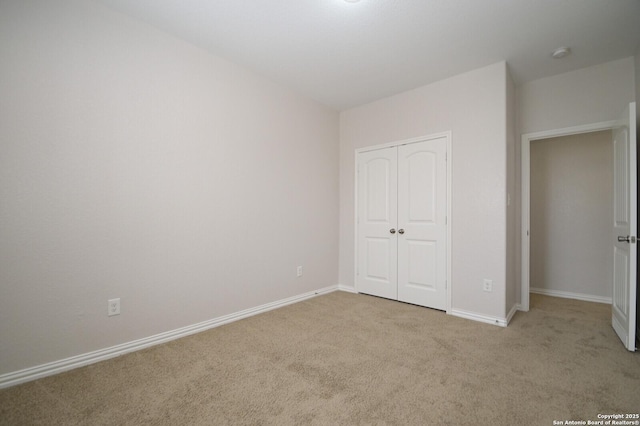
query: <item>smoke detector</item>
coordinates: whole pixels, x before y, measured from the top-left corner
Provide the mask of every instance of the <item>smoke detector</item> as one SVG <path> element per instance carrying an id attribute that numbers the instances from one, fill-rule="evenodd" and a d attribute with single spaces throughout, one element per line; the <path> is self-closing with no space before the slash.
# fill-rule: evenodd
<path id="1" fill-rule="evenodd" d="M 551 55 L 554 59 L 558 59 L 563 58 L 567 56 L 571 53 L 571 49 L 568 47 L 559 47 L 553 51 Z"/>

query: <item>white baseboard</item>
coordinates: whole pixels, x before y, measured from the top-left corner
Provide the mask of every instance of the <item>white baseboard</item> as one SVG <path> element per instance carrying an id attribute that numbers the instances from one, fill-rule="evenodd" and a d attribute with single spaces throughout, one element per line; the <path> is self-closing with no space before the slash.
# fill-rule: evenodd
<path id="1" fill-rule="evenodd" d="M 612 298 L 608 297 L 599 296 L 577 293 L 568 292 L 531 287 L 529 292 L 533 293 L 557 297 L 564 298 L 573 299 L 591 302 L 610 304 L 612 304 Z"/>
<path id="2" fill-rule="evenodd" d="M 507 315 L 506 320 L 506 324 L 508 325 L 515 314 L 519 309 L 520 311 L 521 305 L 519 304 L 514 304 L 510 311 Z"/>
<path id="3" fill-rule="evenodd" d="M 354 286 L 349 286 L 341 284 L 340 283 L 337 287 L 338 290 L 356 294 L 357 292 Z"/>
<path id="4" fill-rule="evenodd" d="M 348 287 L 335 285 L 266 304 L 195 324 L 126 343 L 48 363 L 5 374 L 0 375 L 0 389 L 31 381 L 102 361 L 129 353 L 174 340 L 239 320 L 285 306 L 320 295 L 339 290 L 348 291 Z"/>
<path id="5" fill-rule="evenodd" d="M 484 315 L 471 312 L 453 309 L 449 313 L 454 316 L 472 320 L 489 324 L 496 325 L 503 327 L 506 327 L 508 323 L 508 319 L 504 318 L 492 317 Z"/>

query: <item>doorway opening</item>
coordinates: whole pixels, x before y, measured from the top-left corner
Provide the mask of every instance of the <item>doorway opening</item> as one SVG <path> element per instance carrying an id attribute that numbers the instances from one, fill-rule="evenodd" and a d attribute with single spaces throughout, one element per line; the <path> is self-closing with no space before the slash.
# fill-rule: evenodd
<path id="1" fill-rule="evenodd" d="M 616 127 L 617 122 L 612 121 L 593 124 L 540 132 L 526 134 L 522 135 L 521 146 L 521 194 L 522 198 L 521 225 L 521 308 L 524 312 L 529 310 L 530 278 L 531 265 L 530 264 L 530 254 L 531 250 L 530 243 L 531 215 L 531 144 L 537 141 L 553 138 L 586 134 L 594 132 L 611 131 Z"/>
<path id="2" fill-rule="evenodd" d="M 611 250 L 613 214 L 613 139 L 611 130 L 600 131 L 535 140 L 531 142 L 530 151 L 531 172 L 530 177 L 530 292 L 559 297 L 611 304 L 612 298 L 613 254 Z"/>
<path id="3" fill-rule="evenodd" d="M 631 102 L 620 115 L 618 120 L 543 132 L 524 134 L 522 138 L 521 151 L 521 194 L 522 198 L 521 235 L 521 310 L 529 311 L 531 235 L 531 145 L 533 141 L 557 137 L 589 133 L 599 131 L 611 131 L 613 150 L 613 187 L 613 218 L 611 225 L 614 238 L 609 240 L 613 251 L 612 286 L 612 326 L 625 348 L 631 351 L 636 351 L 636 336 L 638 320 L 636 316 L 638 283 L 637 278 L 637 200 L 637 165 L 636 106 L 635 102 Z"/>

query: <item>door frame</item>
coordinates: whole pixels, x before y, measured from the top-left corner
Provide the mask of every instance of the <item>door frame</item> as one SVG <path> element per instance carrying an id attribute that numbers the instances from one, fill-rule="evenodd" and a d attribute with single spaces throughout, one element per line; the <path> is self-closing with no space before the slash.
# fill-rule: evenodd
<path id="1" fill-rule="evenodd" d="M 452 222 L 451 205 L 452 183 L 452 131 L 446 131 L 438 133 L 397 141 L 359 148 L 355 149 L 354 168 L 354 220 L 354 284 L 356 292 L 358 292 L 357 284 L 358 258 L 358 169 L 358 154 L 365 152 L 432 140 L 436 139 L 445 138 L 446 144 L 446 199 L 446 218 L 447 216 L 446 247 L 446 313 L 450 314 L 452 304 L 451 259 L 451 236 Z"/>
<path id="2" fill-rule="evenodd" d="M 521 138 L 521 293 L 520 310 L 529 312 L 530 298 L 530 237 L 529 233 L 530 227 L 530 145 L 532 141 L 565 136 L 609 130 L 613 130 L 617 125 L 618 121 L 607 121 L 597 123 L 523 134 Z"/>

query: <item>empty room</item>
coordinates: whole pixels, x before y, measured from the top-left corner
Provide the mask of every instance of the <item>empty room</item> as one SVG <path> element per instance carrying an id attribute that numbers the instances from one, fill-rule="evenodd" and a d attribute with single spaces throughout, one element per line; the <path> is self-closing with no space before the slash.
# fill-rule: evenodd
<path id="1" fill-rule="evenodd" d="M 196 0 L 0 0 L 0 425 L 269 424 L 366 425 L 494 424 L 640 424 L 637 286 L 637 129 L 640 89 L 640 3 L 636 0 L 328 0 L 218 1 Z"/>

